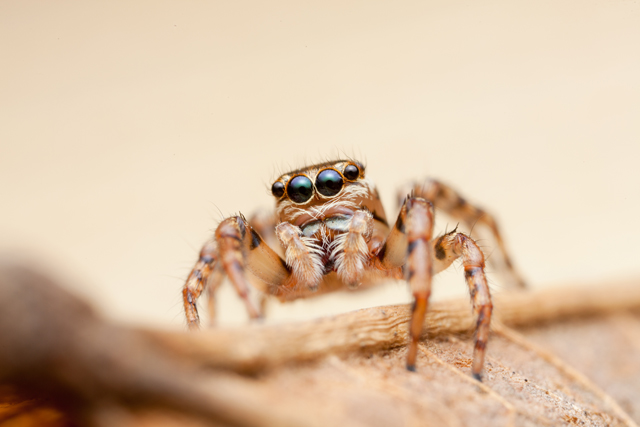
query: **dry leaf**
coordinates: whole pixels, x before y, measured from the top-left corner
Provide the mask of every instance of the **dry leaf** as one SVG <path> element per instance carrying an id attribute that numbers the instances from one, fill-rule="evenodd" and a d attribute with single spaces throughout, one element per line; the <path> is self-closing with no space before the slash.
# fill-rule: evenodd
<path id="1" fill-rule="evenodd" d="M 122 327 L 99 318 L 92 309 L 44 276 L 24 268 L 4 265 L 0 270 L 0 426 L 116 425 L 157 426 L 243 425 L 248 426 L 417 426 L 636 425 L 640 420 L 640 288 L 635 282 L 588 289 L 560 289 L 498 296 L 483 383 L 473 380 L 469 374 L 472 346 L 470 332 L 472 320 L 467 301 L 450 301 L 432 305 L 425 326 L 425 338 L 419 347 L 418 372 L 408 372 L 404 367 L 408 307 L 393 306 L 368 309 L 315 321 L 284 325 L 250 325 L 191 334 Z"/>

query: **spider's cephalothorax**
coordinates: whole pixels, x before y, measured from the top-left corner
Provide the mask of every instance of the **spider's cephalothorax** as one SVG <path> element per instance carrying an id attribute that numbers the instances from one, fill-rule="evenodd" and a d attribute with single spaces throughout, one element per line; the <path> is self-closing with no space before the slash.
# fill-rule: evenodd
<path id="1" fill-rule="evenodd" d="M 384 277 L 407 278 L 414 298 L 409 329 L 411 339 L 407 359 L 407 369 L 415 369 L 418 340 L 421 333 L 430 293 L 432 276 L 447 268 L 457 259 L 461 259 L 477 320 L 472 374 L 480 380 L 489 330 L 492 304 L 485 274 L 485 260 L 482 252 L 471 238 L 455 230 L 433 239 L 434 206 L 469 225 L 477 223 L 485 226 L 492 232 L 501 255 L 502 266 L 518 285 L 523 286 L 523 282 L 512 266 L 493 218 L 482 210 L 469 204 L 450 188 L 434 180 L 412 185 L 408 188 L 395 224 L 389 226 L 375 186 L 366 176 L 364 166 L 357 161 L 341 160 L 309 166 L 283 174 L 272 184 L 271 192 L 276 200 L 275 215 L 255 215 L 249 222 L 241 215 L 228 218 L 221 222 L 212 239 L 201 249 L 200 256 L 183 289 L 184 305 L 189 328 L 197 328 L 200 323 L 195 302 L 204 289 L 208 288 L 212 315 L 214 291 L 226 275 L 233 284 L 252 318 L 261 317 L 261 312 L 248 296 L 251 285 L 266 294 L 276 296 L 283 302 L 341 289 L 369 285 Z"/>
<path id="2" fill-rule="evenodd" d="M 341 280 L 350 287 L 356 287 L 364 274 L 365 266 L 370 250 L 377 252 L 388 230 L 388 226 L 383 208 L 377 195 L 374 184 L 365 177 L 363 164 L 351 161 L 340 161 L 316 165 L 290 172 L 279 177 L 272 186 L 272 193 L 276 199 L 275 213 L 277 220 L 276 234 L 285 247 L 295 250 L 296 245 L 287 245 L 283 239 L 290 235 L 300 234 L 299 238 L 311 252 L 309 268 L 294 268 L 297 274 L 296 285 L 304 285 L 303 289 L 315 290 L 324 276 L 335 271 Z M 361 235 L 352 235 L 352 242 L 345 242 L 350 228 L 362 228 Z M 287 256 L 287 262 L 293 265 L 301 258 L 296 255 Z M 370 241 L 375 234 L 376 239 Z"/>

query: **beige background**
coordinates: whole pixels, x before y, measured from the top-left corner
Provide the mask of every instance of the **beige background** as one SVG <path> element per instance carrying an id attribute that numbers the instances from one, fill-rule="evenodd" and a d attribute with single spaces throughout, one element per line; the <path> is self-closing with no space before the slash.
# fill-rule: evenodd
<path id="1" fill-rule="evenodd" d="M 280 170 L 343 153 L 363 158 L 377 181 L 390 216 L 395 218 L 394 188 L 408 180 L 432 175 L 454 185 L 465 195 L 498 215 L 517 262 L 534 286 L 596 282 L 615 277 L 640 276 L 638 253 L 640 205 L 640 2 L 628 0 L 573 1 L 259 2 L 159 1 L 113 2 L 34 2 L 0 1 L 0 251 L 29 258 L 56 272 L 113 318 L 183 328 L 180 289 L 201 245 L 222 216 L 272 204 L 267 187 Z M 272 310 L 274 318 L 301 317 L 409 299 L 403 283 L 396 283 L 359 295 L 340 295 Z M 436 281 L 436 297 L 465 292 L 459 267 Z M 228 287 L 223 292 L 223 317 L 229 321 L 242 321 L 242 311 Z M 499 292 L 503 285 L 494 278 L 493 289 Z"/>

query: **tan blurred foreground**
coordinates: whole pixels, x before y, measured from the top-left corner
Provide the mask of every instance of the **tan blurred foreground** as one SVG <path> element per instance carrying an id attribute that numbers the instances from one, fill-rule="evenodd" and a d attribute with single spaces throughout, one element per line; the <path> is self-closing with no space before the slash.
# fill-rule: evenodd
<path id="1" fill-rule="evenodd" d="M 222 217 L 239 211 L 248 216 L 257 208 L 274 205 L 268 187 L 279 172 L 331 157 L 352 155 L 363 161 L 378 186 L 389 218 L 396 217 L 395 191 L 408 181 L 432 176 L 453 186 L 467 199 L 497 216 L 516 264 L 534 287 L 554 283 L 606 281 L 614 277 L 638 277 L 640 190 L 640 4 L 631 0 L 445 1 L 374 2 L 361 0 L 316 2 L 276 1 L 193 2 L 140 0 L 103 2 L 2 0 L 0 10 L 0 252 L 37 258 L 110 318 L 155 326 L 185 328 L 179 293 L 200 249 Z M 399 284 L 348 300 L 344 295 L 271 309 L 272 317 L 295 318 L 334 314 L 359 308 L 409 302 L 405 284 Z M 468 294 L 460 271 L 439 274 L 433 297 Z M 243 324 L 244 310 L 231 291 L 221 298 L 221 319 Z M 436 233 L 456 224 L 438 215 Z M 494 293 L 504 285 L 490 272 Z M 494 247 L 481 241 L 488 256 Z"/>
<path id="2" fill-rule="evenodd" d="M 4 264 L 0 269 L 0 426 L 122 425 L 202 426 L 206 425 L 261 426 L 426 426 L 570 425 L 635 426 L 640 420 L 640 287 L 637 282 L 609 284 L 605 287 L 563 289 L 501 294 L 497 301 L 483 384 L 473 380 L 469 374 L 472 344 L 468 333 L 473 323 L 466 300 L 435 303 L 430 309 L 425 326 L 425 339 L 420 345 L 417 374 L 404 369 L 406 333 L 409 311 L 407 306 L 378 307 L 303 323 L 279 325 L 250 325 L 238 328 L 222 328 L 199 333 L 184 333 L 124 327 L 103 320 L 87 305 L 44 276 L 25 268 Z"/>

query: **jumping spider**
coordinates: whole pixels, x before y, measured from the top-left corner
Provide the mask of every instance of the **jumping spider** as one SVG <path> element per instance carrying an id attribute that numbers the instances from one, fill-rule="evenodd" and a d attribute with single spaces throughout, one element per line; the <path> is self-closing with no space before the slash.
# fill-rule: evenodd
<path id="1" fill-rule="evenodd" d="M 494 219 L 484 211 L 468 203 L 448 186 L 433 180 L 411 185 L 402 205 L 394 226 L 390 228 L 375 186 L 366 176 L 364 164 L 350 160 L 338 160 L 309 166 L 283 174 L 272 184 L 271 191 L 276 201 L 275 214 L 268 217 L 255 215 L 249 222 L 241 215 L 229 217 L 219 224 L 212 239 L 205 244 L 183 288 L 184 307 L 189 328 L 196 329 L 200 325 L 195 300 L 208 288 L 212 310 L 214 292 L 226 274 L 242 299 L 251 318 L 261 317 L 261 310 L 249 297 L 250 283 L 261 292 L 288 301 L 345 288 L 353 288 L 385 278 L 406 278 L 414 298 L 409 329 L 410 340 L 406 367 L 415 371 L 417 343 L 421 333 L 431 289 L 432 276 L 446 269 L 457 259 L 461 259 L 475 314 L 477 319 L 472 374 L 477 380 L 481 379 L 492 310 L 492 303 L 485 273 L 485 259 L 476 242 L 466 235 L 455 230 L 433 239 L 434 206 L 467 225 L 480 224 L 486 226 L 492 233 L 502 257 L 504 268 L 520 286 L 524 283 L 512 266 Z"/>

